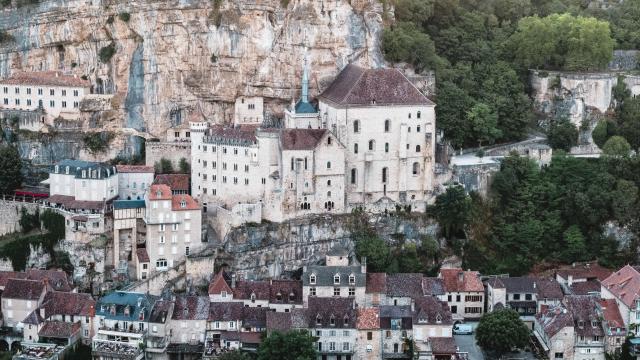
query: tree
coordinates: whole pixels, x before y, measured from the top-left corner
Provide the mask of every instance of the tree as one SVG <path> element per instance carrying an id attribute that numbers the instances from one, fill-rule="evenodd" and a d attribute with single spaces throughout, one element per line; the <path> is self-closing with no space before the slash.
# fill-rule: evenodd
<path id="1" fill-rule="evenodd" d="M 566 230 L 563 235 L 565 242 L 564 260 L 568 263 L 572 263 L 578 261 L 584 260 L 587 254 L 585 240 L 583 235 L 580 229 L 577 225 L 572 225 Z"/>
<path id="2" fill-rule="evenodd" d="M 620 136 L 615 135 L 617 136 L 613 136 L 607 140 L 602 149 L 603 153 L 604 154 L 611 157 L 625 157 L 629 155 L 631 148 L 629 144 L 625 138 Z"/>
<path id="3" fill-rule="evenodd" d="M 471 200 L 461 185 L 455 185 L 447 188 L 446 192 L 437 196 L 434 205 L 434 212 L 435 216 L 443 230 L 445 237 L 451 239 L 462 231 L 469 220 L 471 208 Z"/>
<path id="4" fill-rule="evenodd" d="M 638 187 L 631 181 L 619 179 L 616 184 L 616 188 L 612 193 L 611 203 L 614 216 L 622 225 L 632 220 L 637 218 L 638 209 L 637 205 L 638 197 Z"/>
<path id="5" fill-rule="evenodd" d="M 633 149 L 640 149 L 640 98 L 630 98 L 625 101 L 621 107 L 621 109 L 618 120 L 618 134 L 625 138 Z"/>
<path id="6" fill-rule="evenodd" d="M 514 349 L 520 349 L 526 347 L 529 341 L 529 331 L 527 327 L 520 319 L 518 313 L 511 309 L 502 309 L 483 315 L 476 329 L 476 340 L 478 345 L 488 352 L 494 353 L 499 356 Z"/>
<path id="7" fill-rule="evenodd" d="M 389 258 L 389 248 L 383 239 L 376 235 L 361 235 L 356 237 L 355 242 L 356 256 L 362 260 L 365 256 L 367 260 L 367 268 L 374 272 L 383 272 L 387 269 Z"/>
<path id="8" fill-rule="evenodd" d="M 234 350 L 236 351 L 232 351 L 224 353 L 217 358 L 219 360 L 251 360 L 251 358 L 249 355 L 238 350 Z"/>
<path id="9" fill-rule="evenodd" d="M 182 174 L 190 174 L 190 165 L 185 158 L 181 158 L 179 162 L 179 167 L 181 175 Z"/>
<path id="10" fill-rule="evenodd" d="M 598 147 L 602 149 L 606 141 L 612 136 L 616 134 L 615 124 L 606 120 L 600 120 L 592 132 L 592 138 L 594 142 Z"/>
<path id="11" fill-rule="evenodd" d="M 502 133 L 497 127 L 498 117 L 496 113 L 487 105 L 483 103 L 476 103 L 467 113 L 467 119 L 472 125 L 473 130 L 479 146 L 482 146 L 482 142 L 494 143 L 496 139 L 500 137 Z"/>
<path id="12" fill-rule="evenodd" d="M 22 173 L 22 162 L 18 150 L 12 146 L 4 146 L 0 145 L 0 194 L 11 194 L 22 185 L 23 178 Z"/>
<path id="13" fill-rule="evenodd" d="M 292 360 L 314 360 L 318 357 L 314 345 L 314 338 L 306 332 L 293 330 L 285 333 L 277 332 L 272 332 L 263 340 L 258 349 L 258 360 L 269 360 L 273 359 Z"/>
<path id="14" fill-rule="evenodd" d="M 400 22 L 390 28 L 384 28 L 382 38 L 382 47 L 386 59 L 395 62 L 406 62 L 412 65 L 419 71 L 432 70 L 437 68 L 441 64 L 441 60 L 436 54 L 434 43 L 427 34 L 422 33 L 413 23 L 404 22 Z"/>
<path id="15" fill-rule="evenodd" d="M 405 273 L 416 273 L 423 272 L 424 268 L 419 258 L 416 245 L 412 243 L 407 243 L 409 244 L 405 244 L 400 254 L 400 260 L 399 264 L 400 272 Z"/>
<path id="16" fill-rule="evenodd" d="M 163 157 L 159 160 L 161 161 L 155 163 L 154 165 L 154 169 L 156 174 L 169 174 L 174 172 L 173 167 L 171 160 L 167 159 Z"/>
<path id="17" fill-rule="evenodd" d="M 549 145 L 554 149 L 560 149 L 568 152 L 571 148 L 577 144 L 578 138 L 578 131 L 576 127 L 567 119 L 560 119 L 553 122 L 547 134 L 548 138 Z"/>

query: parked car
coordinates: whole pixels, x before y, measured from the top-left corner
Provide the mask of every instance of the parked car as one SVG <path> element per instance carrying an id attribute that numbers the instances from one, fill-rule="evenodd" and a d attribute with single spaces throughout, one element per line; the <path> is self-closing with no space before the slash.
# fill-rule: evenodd
<path id="1" fill-rule="evenodd" d="M 473 328 L 471 325 L 465 324 L 455 324 L 453 328 L 453 334 L 462 335 L 468 334 L 472 334 L 473 332 Z"/>

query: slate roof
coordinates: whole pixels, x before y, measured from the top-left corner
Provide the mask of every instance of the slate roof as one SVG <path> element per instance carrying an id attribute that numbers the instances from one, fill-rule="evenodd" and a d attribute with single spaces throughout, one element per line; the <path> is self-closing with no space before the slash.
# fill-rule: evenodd
<path id="1" fill-rule="evenodd" d="M 5 288 L 10 278 L 42 281 L 47 279 L 50 286 L 57 291 L 71 291 L 72 287 L 69 281 L 68 275 L 64 271 L 58 270 L 49 270 L 29 269 L 25 272 L 3 271 L 0 272 L 0 288 Z"/>
<path id="2" fill-rule="evenodd" d="M 356 322 L 356 311 L 355 300 L 352 298 L 345 298 L 333 297 L 329 298 L 317 297 L 309 297 L 308 302 L 308 307 L 306 312 L 307 318 L 307 323 L 309 328 L 355 328 Z M 334 320 L 334 325 L 330 325 L 332 316 Z M 347 320 L 345 325 L 345 315 Z"/>
<path id="3" fill-rule="evenodd" d="M 426 295 L 440 296 L 445 294 L 444 282 L 441 278 L 423 277 L 422 282 L 423 294 Z"/>
<path id="4" fill-rule="evenodd" d="M 635 307 L 634 303 L 638 298 L 640 294 L 640 272 L 635 268 L 629 265 L 627 265 L 613 273 L 608 277 L 602 281 L 602 285 L 606 288 L 623 303 L 628 307 Z"/>
<path id="5" fill-rule="evenodd" d="M 573 265 L 568 265 L 557 270 L 555 273 L 564 279 L 567 279 L 570 274 L 575 282 L 576 279 L 597 279 L 601 281 L 605 279 L 611 275 L 612 271 L 597 264 L 597 262 L 592 263 L 577 263 Z"/>
<path id="6" fill-rule="evenodd" d="M 366 274 L 361 272 L 361 266 L 328 266 L 312 265 L 307 267 L 307 271 L 302 276 L 304 286 L 334 286 L 334 274 L 340 274 L 340 283 L 336 286 L 349 286 L 349 277 L 352 273 L 355 277 L 355 285 L 350 286 L 363 287 L 366 285 Z M 309 277 L 312 273 L 316 275 L 316 285 L 309 284 Z"/>
<path id="7" fill-rule="evenodd" d="M 176 296 L 172 319 L 177 320 L 207 320 L 209 315 L 209 298 L 206 296 Z"/>
<path id="8" fill-rule="evenodd" d="M 386 280 L 387 276 L 386 273 L 366 273 L 366 288 L 365 293 L 386 293 Z"/>
<path id="9" fill-rule="evenodd" d="M 292 316 L 291 312 L 276 312 L 270 311 L 266 313 L 266 326 L 269 331 L 289 331 L 292 327 Z"/>
<path id="10" fill-rule="evenodd" d="M 371 330 L 380 329 L 380 322 L 379 307 L 368 307 L 366 308 L 357 308 L 357 315 L 356 328 L 360 330 Z"/>
<path id="11" fill-rule="evenodd" d="M 189 192 L 189 186 L 190 174 L 158 174 L 154 179 L 153 184 L 160 184 L 169 186 L 173 191 L 183 191 Z"/>
<path id="12" fill-rule="evenodd" d="M 171 189 L 169 186 L 162 184 L 154 184 L 150 186 L 149 196 L 149 200 L 172 200 L 172 194 Z"/>
<path id="13" fill-rule="evenodd" d="M 419 297 L 423 295 L 422 282 L 423 275 L 420 273 L 399 273 L 395 274 L 391 274 L 387 276 L 387 296 L 394 297 Z"/>
<path id="14" fill-rule="evenodd" d="M 240 302 L 213 302 L 209 304 L 209 310 L 208 321 L 234 321 L 241 320 L 243 315 L 243 311 L 244 305 Z"/>
<path id="15" fill-rule="evenodd" d="M 22 322 L 25 324 L 37 325 L 42 323 L 45 321 L 40 314 L 38 309 L 32 311 Z"/>
<path id="16" fill-rule="evenodd" d="M 139 263 L 146 263 L 150 262 L 150 259 L 147 251 L 146 248 L 137 248 L 136 251 L 136 253 L 138 260 Z"/>
<path id="17" fill-rule="evenodd" d="M 178 195 L 172 195 L 172 210 L 175 211 L 200 210 L 200 206 L 195 199 L 194 199 L 189 195 L 183 194 Z M 184 208 L 182 205 L 184 201 Z"/>
<path id="18" fill-rule="evenodd" d="M 113 202 L 113 206 L 115 210 L 126 209 L 145 208 L 145 201 L 143 200 L 116 200 Z"/>
<path id="19" fill-rule="evenodd" d="M 154 173 L 154 170 L 155 171 L 153 166 L 137 165 L 116 165 L 116 168 L 119 173 Z"/>
<path id="20" fill-rule="evenodd" d="M 457 352 L 457 348 L 455 340 L 453 337 L 430 337 L 429 340 L 431 343 L 432 352 L 436 355 L 445 354 L 449 355 L 449 354 L 453 355 Z"/>
<path id="21" fill-rule="evenodd" d="M 393 306 L 383 305 L 379 307 L 380 329 L 392 329 L 391 324 L 392 319 L 401 319 L 401 329 L 407 330 L 412 328 L 413 313 L 410 306 Z"/>
<path id="22" fill-rule="evenodd" d="M 7 85 L 24 85 L 43 86 L 66 87 L 72 87 L 87 88 L 91 86 L 90 82 L 74 75 L 66 75 L 62 72 L 58 71 L 39 71 L 37 72 L 18 72 L 5 79 L 0 80 L 0 84 Z"/>
<path id="23" fill-rule="evenodd" d="M 119 291 L 115 291 L 99 299 L 96 305 L 96 315 L 100 315 L 107 319 L 131 321 L 137 321 L 143 319 L 148 319 L 153 306 L 158 297 L 141 293 Z M 128 306 L 129 311 L 129 315 L 125 315 L 125 310 Z M 115 309 L 115 314 L 110 313 L 113 306 Z"/>
<path id="24" fill-rule="evenodd" d="M 54 315 L 92 316 L 95 314 L 96 301 L 88 294 L 84 293 L 77 293 L 53 291 L 47 293 L 41 306 L 45 311 L 45 317 L 49 318 Z"/>
<path id="25" fill-rule="evenodd" d="M 296 103 L 295 108 L 295 112 L 298 113 L 305 114 L 303 113 L 309 114 L 313 114 L 318 112 L 318 110 L 311 103 L 300 100 Z"/>
<path id="26" fill-rule="evenodd" d="M 59 338 L 69 338 L 73 336 L 80 331 L 81 326 L 80 322 L 71 323 L 59 321 L 46 321 L 43 327 L 39 330 L 38 334 L 40 337 Z"/>
<path id="27" fill-rule="evenodd" d="M 269 299 L 270 303 L 274 303 L 278 304 L 280 303 L 285 304 L 291 303 L 298 304 L 302 304 L 302 282 L 298 280 L 272 280 L 271 285 L 270 297 Z M 281 300 L 278 300 L 278 293 L 282 294 L 281 295 Z"/>
<path id="28" fill-rule="evenodd" d="M 0 288 L 5 288 L 10 278 L 11 279 L 25 279 L 26 277 L 26 273 L 22 272 L 10 271 L 0 271 Z"/>
<path id="29" fill-rule="evenodd" d="M 580 336 L 604 336 L 604 331 L 600 322 L 600 317 L 598 311 L 598 304 L 597 299 L 591 296 L 583 295 L 567 295 L 563 301 L 567 308 L 573 319 L 576 334 Z M 595 321 L 597 325 L 593 326 L 591 321 Z M 581 327 L 579 322 L 583 322 Z"/>
<path id="30" fill-rule="evenodd" d="M 234 299 L 240 299 L 247 300 L 251 299 L 251 295 L 253 294 L 256 300 L 264 300 L 268 301 L 270 298 L 270 285 L 268 281 L 250 281 L 252 280 L 245 281 L 239 280 L 241 281 L 236 281 L 236 287 L 232 289 Z"/>
<path id="31" fill-rule="evenodd" d="M 503 278 L 496 278 L 492 279 L 497 286 L 502 285 L 503 288 L 505 288 L 507 293 L 536 293 L 537 285 L 534 285 L 536 279 L 529 277 L 505 277 Z"/>
<path id="32" fill-rule="evenodd" d="M 69 209 L 99 210 L 103 210 L 105 204 L 101 201 L 87 201 L 75 200 L 75 197 L 71 196 L 61 195 L 57 194 L 49 197 L 47 201 L 51 203 L 63 205 L 64 208 Z M 106 202 L 109 203 L 109 201 Z"/>
<path id="33" fill-rule="evenodd" d="M 484 292 L 484 287 L 479 277 L 478 271 L 464 271 L 461 269 L 440 269 L 440 276 L 443 280 L 446 292 Z M 461 281 L 458 274 L 463 273 L 462 279 Z"/>
<path id="34" fill-rule="evenodd" d="M 561 306 L 557 306 L 557 307 L 549 309 L 540 312 L 535 316 L 538 321 L 538 323 L 542 326 L 543 330 L 549 339 L 553 338 L 556 334 L 566 327 L 573 327 L 573 319 L 571 315 L 565 308 Z"/>
<path id="35" fill-rule="evenodd" d="M 453 324 L 452 314 L 447 303 L 439 300 L 434 296 L 422 296 L 424 297 L 415 298 L 414 324 L 440 324 L 449 325 Z M 441 322 L 437 322 L 439 318 Z"/>
<path id="36" fill-rule="evenodd" d="M 282 129 L 280 138 L 283 150 L 314 150 L 325 134 L 329 131 L 325 129 Z"/>
<path id="37" fill-rule="evenodd" d="M 541 278 L 536 278 L 536 286 L 538 295 L 538 299 L 561 300 L 564 296 L 561 285 L 554 279 L 550 278 L 549 279 Z"/>
<path id="38" fill-rule="evenodd" d="M 77 178 L 82 178 L 82 171 L 85 170 L 85 179 L 102 179 L 114 176 L 117 172 L 116 166 L 105 163 L 66 159 L 59 162 L 51 168 L 51 173 L 55 173 L 55 166 L 58 166 L 58 174 L 66 174 L 66 167 L 69 166 L 69 175 L 73 175 Z"/>
<path id="39" fill-rule="evenodd" d="M 242 307 L 242 316 L 241 318 L 243 327 L 249 326 L 253 328 L 266 328 L 266 314 L 272 310 L 266 307 Z"/>
<path id="40" fill-rule="evenodd" d="M 5 288 L 2 294 L 2 298 L 9 299 L 32 300 L 38 300 L 45 289 L 45 285 L 42 281 L 21 279 L 9 279 Z"/>
<path id="41" fill-rule="evenodd" d="M 397 69 L 365 69 L 349 63 L 340 73 L 328 88 L 319 96 L 320 100 L 328 101 L 341 106 L 367 105 L 426 105 L 431 106 L 435 104 L 428 99 Z"/>
<path id="42" fill-rule="evenodd" d="M 204 143 L 219 144 L 224 145 L 249 146 L 255 144 L 257 140 L 255 135 L 257 126 L 248 126 L 230 127 L 222 125 L 212 125 L 205 133 L 203 140 Z"/>

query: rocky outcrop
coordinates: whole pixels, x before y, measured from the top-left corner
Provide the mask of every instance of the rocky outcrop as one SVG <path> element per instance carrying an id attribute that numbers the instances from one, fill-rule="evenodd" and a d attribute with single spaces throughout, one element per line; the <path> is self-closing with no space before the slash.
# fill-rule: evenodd
<path id="1" fill-rule="evenodd" d="M 382 28 L 382 5 L 376 0 L 329 1 L 315 0 L 291 0 L 285 8 L 280 0 L 146 0 L 131 2 L 111 0 L 45 0 L 38 4 L 0 11 L 0 27 L 7 30 L 16 40 L 0 47 L 0 76 L 7 76 L 19 70 L 49 70 L 60 69 L 89 79 L 95 92 L 117 95 L 124 100 L 119 103 L 118 123 L 108 124 L 114 128 L 132 128 L 162 138 L 170 123 L 169 114 L 172 110 L 186 113 L 197 112 L 217 122 L 229 121 L 232 111 L 232 102 L 238 95 L 265 96 L 269 111 L 278 112 L 299 92 L 302 62 L 306 47 L 312 68 L 311 87 L 315 94 L 348 62 L 355 61 L 367 66 L 380 66 L 383 62 L 378 39 Z M 105 63 L 100 61 L 99 50 L 112 44 L 116 53 Z"/>

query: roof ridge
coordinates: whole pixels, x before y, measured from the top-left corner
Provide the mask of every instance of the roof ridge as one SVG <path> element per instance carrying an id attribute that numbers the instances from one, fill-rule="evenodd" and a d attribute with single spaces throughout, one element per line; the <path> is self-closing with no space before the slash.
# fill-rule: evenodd
<path id="1" fill-rule="evenodd" d="M 412 81 L 408 79 L 408 78 L 403 72 L 396 68 L 391 68 L 393 69 L 402 75 L 407 81 L 423 98 L 429 102 L 429 103 L 434 104 L 432 100 L 431 100 L 419 90 Z"/>
<path id="2" fill-rule="evenodd" d="M 352 66 L 360 70 L 361 70 L 361 72 L 357 80 L 353 82 L 351 88 L 350 86 L 349 90 L 340 101 L 346 101 L 346 100 L 352 92 L 356 85 L 361 81 L 363 77 L 370 69 L 366 69 L 362 68 L 359 66 L 352 63 L 350 63 L 346 66 Z M 344 70 L 345 69 L 341 70 L 344 71 Z"/>

